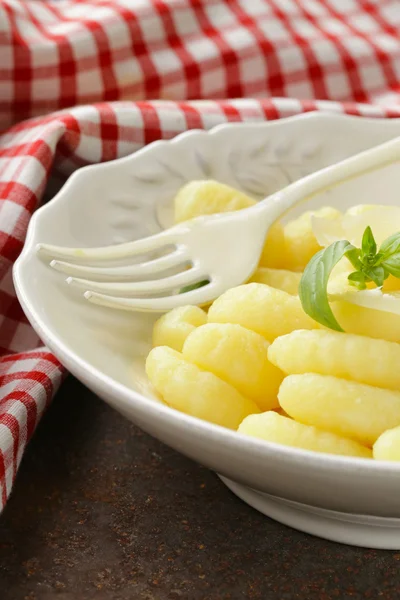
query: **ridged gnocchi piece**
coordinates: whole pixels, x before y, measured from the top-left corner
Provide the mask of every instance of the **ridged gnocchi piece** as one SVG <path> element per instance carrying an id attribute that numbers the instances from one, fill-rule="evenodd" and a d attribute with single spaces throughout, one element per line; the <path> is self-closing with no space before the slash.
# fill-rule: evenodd
<path id="1" fill-rule="evenodd" d="M 339 300 L 331 303 L 331 309 L 342 328 L 347 332 L 378 339 L 382 339 L 393 342 L 400 342 L 400 315 L 356 305 L 345 301 Z"/>
<path id="2" fill-rule="evenodd" d="M 332 454 L 366 458 L 372 458 L 372 453 L 370 449 L 352 440 L 324 431 L 318 429 L 312 426 L 302 424 L 279 414 L 273 411 L 269 411 L 258 415 L 251 415 L 245 418 L 238 429 L 239 433 L 262 439 L 267 441 L 312 451 Z"/>
<path id="3" fill-rule="evenodd" d="M 277 289 L 279 289 L 291 295 L 297 295 L 302 273 L 279 269 L 259 267 L 252 276 L 249 282 L 261 283 Z"/>
<path id="4" fill-rule="evenodd" d="M 342 216 L 341 212 L 331 207 L 324 207 L 314 211 L 307 211 L 297 218 L 287 223 L 284 227 L 285 251 L 285 268 L 290 270 L 299 271 L 303 271 L 305 267 L 314 254 L 322 248 L 317 241 L 312 228 L 312 216 L 330 219 L 337 219 Z"/>
<path id="5" fill-rule="evenodd" d="M 298 330 L 276 339 L 268 349 L 269 360 L 286 374 L 317 373 L 355 381 L 373 386 L 400 391 L 400 344 L 351 334 L 327 330 Z"/>
<path id="6" fill-rule="evenodd" d="M 235 388 L 211 373 L 203 370 L 183 358 L 182 354 L 168 347 L 161 346 L 151 350 L 146 361 L 146 374 L 155 389 L 168 405 L 182 412 L 231 429 L 236 429 L 245 417 L 250 414 L 259 412 L 257 405 L 251 400 L 240 394 Z"/>
<path id="7" fill-rule="evenodd" d="M 261 335 L 269 341 L 297 329 L 312 329 L 318 327 L 317 323 L 304 313 L 299 298 L 282 291 L 263 284 L 255 283 L 250 283 L 227 290 L 211 306 L 208 313 L 208 323 L 236 323 Z"/>
<path id="8" fill-rule="evenodd" d="M 283 378 L 283 373 L 269 362 L 267 352 L 269 344 L 262 336 L 236 324 L 209 323 L 198 328 L 189 335 L 184 344 L 182 352 L 184 359 L 195 364 L 200 368 L 211 372 L 234 387 L 243 395 L 253 400 L 261 410 L 268 410 L 279 406 L 277 395 L 280 384 Z"/>
<path id="9" fill-rule="evenodd" d="M 400 425 L 400 392 L 379 388 L 330 376 L 309 373 L 301 375 L 291 375 L 285 378 L 281 384 L 278 396 L 280 404 L 287 413 L 295 420 L 341 436 L 351 438 L 366 446 L 371 446 L 384 431 Z"/>
<path id="10" fill-rule="evenodd" d="M 400 461 L 400 427 L 395 427 L 397 428 L 390 429 L 384 432 L 377 440 L 373 446 L 373 458 L 377 460 L 394 461 Z"/>
<path id="11" fill-rule="evenodd" d="M 203 215 L 234 211 L 250 207 L 256 203 L 256 201 L 239 191 L 227 185 L 211 180 L 200 180 L 189 182 L 179 190 L 174 200 L 174 212 L 175 222 L 178 223 Z"/>
<path id="12" fill-rule="evenodd" d="M 153 332 L 153 338 L 152 343 L 153 347 L 160 346 L 168 346 L 178 351 L 181 351 L 184 343 L 189 334 L 197 328 L 207 322 L 207 315 L 205 311 L 196 306 L 186 306 L 178 307 L 163 315 L 158 319 L 154 325 Z"/>

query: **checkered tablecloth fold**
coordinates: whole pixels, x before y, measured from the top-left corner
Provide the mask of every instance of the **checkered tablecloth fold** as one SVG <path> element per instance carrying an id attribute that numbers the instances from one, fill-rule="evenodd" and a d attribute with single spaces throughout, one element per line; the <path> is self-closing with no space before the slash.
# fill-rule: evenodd
<path id="1" fill-rule="evenodd" d="M 41 344 L 19 307 L 12 284 L 12 266 L 22 249 L 30 217 L 39 204 L 52 198 L 73 171 L 84 165 L 124 156 L 157 139 L 168 139 L 187 129 L 212 127 L 230 121 L 264 121 L 315 110 L 331 111 L 379 118 L 400 116 L 400 4 L 395 0 L 132 0 L 0 0 L 0 205 L 0 509 L 5 505 L 27 442 L 65 374 L 60 364 Z"/>

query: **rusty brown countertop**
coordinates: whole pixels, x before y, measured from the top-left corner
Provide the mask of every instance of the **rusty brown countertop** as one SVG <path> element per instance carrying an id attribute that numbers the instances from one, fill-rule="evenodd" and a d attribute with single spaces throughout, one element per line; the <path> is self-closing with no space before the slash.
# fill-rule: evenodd
<path id="1" fill-rule="evenodd" d="M 287 528 L 257 513 L 232 495 L 213 473 L 182 456 L 145 434 L 101 401 L 71 377 L 65 383 L 38 429 L 27 451 L 11 498 L 0 520 L 0 600 L 224 600 L 247 599 L 276 600 L 340 600 L 348 599 L 394 600 L 400 598 L 400 553 L 352 548 L 324 541 Z"/>

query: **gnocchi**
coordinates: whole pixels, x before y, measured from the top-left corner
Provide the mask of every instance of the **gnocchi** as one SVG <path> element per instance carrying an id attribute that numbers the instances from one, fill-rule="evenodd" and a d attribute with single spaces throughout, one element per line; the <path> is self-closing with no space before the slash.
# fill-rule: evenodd
<path id="1" fill-rule="evenodd" d="M 318 327 L 317 323 L 304 313 L 299 298 L 269 286 L 257 283 L 249 283 L 229 290 L 220 296 L 211 306 L 208 313 L 208 323 L 235 323 L 247 328 L 261 335 L 269 341 L 297 329 L 312 329 Z"/>
<path id="2" fill-rule="evenodd" d="M 329 375 L 375 386 L 400 391 L 400 345 L 395 343 L 351 334 L 346 334 L 329 330 L 298 330 L 276 339 L 268 349 L 269 360 L 286 374 L 300 374 L 312 372 L 324 375 Z"/>
<path id="3" fill-rule="evenodd" d="M 344 215 L 332 207 L 307 212 L 283 225 L 279 220 L 269 229 L 257 268 L 248 283 L 229 290 L 213 302 L 207 313 L 199 307 L 187 306 L 175 309 L 158 319 L 153 330 L 153 349 L 146 360 L 146 372 L 151 383 L 167 404 L 180 411 L 238 431 L 246 435 L 306 450 L 357 457 L 400 461 L 400 347 L 400 315 L 345 302 L 340 296 L 353 290 L 347 278 L 355 269 L 344 255 L 332 270 L 327 289 L 332 312 L 346 333 L 340 333 L 321 326 L 304 312 L 298 294 L 302 272 L 312 257 L 335 236 L 345 231 L 344 221 L 359 235 L 362 226 L 349 218 L 366 221 L 369 213 L 378 215 L 377 206 L 358 205 L 349 209 Z M 175 219 L 177 223 L 203 215 L 244 209 L 255 205 L 255 200 L 238 190 L 212 180 L 190 182 L 179 191 L 174 200 Z M 391 275 L 384 281 L 383 292 L 400 290 L 400 279 Z M 388 219 L 380 224 L 379 233 L 388 229 Z M 367 278 L 367 288 L 374 288 L 375 284 Z"/>
<path id="4" fill-rule="evenodd" d="M 267 353 L 269 344 L 262 336 L 236 324 L 229 324 L 209 323 L 198 328 L 189 335 L 184 344 L 182 352 L 184 359 L 203 369 L 211 372 L 234 387 L 241 393 L 255 402 L 261 410 L 266 410 L 279 406 L 277 395 L 280 384 L 283 378 L 283 373 L 268 361 Z"/>
<path id="5" fill-rule="evenodd" d="M 204 215 L 240 210 L 254 205 L 256 201 L 235 189 L 212 180 L 189 182 L 179 191 L 174 200 L 174 214 L 175 222 L 178 223 Z M 283 226 L 278 222 L 271 226 L 267 235 L 265 244 L 260 257 L 260 265 L 277 268 L 283 267 L 285 262 L 284 251 L 285 244 Z"/>
<path id="6" fill-rule="evenodd" d="M 291 295 L 297 295 L 302 273 L 295 272 L 281 269 L 259 267 L 248 282 L 261 283 L 283 291 Z"/>
<path id="7" fill-rule="evenodd" d="M 393 461 L 400 461 L 400 426 L 389 430 L 388 430 L 381 434 L 374 444 L 373 447 L 373 457 L 378 460 Z"/>
<path id="8" fill-rule="evenodd" d="M 163 315 L 156 321 L 153 330 L 153 338 L 152 343 L 153 347 L 160 346 L 168 346 L 178 351 L 181 351 L 184 343 L 189 334 L 197 328 L 207 322 L 207 315 L 204 310 L 196 306 L 188 306 L 178 307 Z"/>
<path id="9" fill-rule="evenodd" d="M 181 188 L 174 200 L 174 212 L 175 222 L 178 223 L 203 215 L 234 211 L 250 207 L 255 204 L 254 200 L 239 191 L 224 184 L 212 180 L 191 181 Z"/>
<path id="10" fill-rule="evenodd" d="M 258 415 L 251 415 L 245 418 L 238 429 L 239 433 L 262 439 L 268 441 L 303 449 L 325 453 L 358 457 L 365 458 L 372 458 L 372 453 L 370 449 L 354 441 L 335 434 L 320 430 L 315 427 L 299 423 L 291 419 L 281 415 L 273 411 L 269 411 Z"/>
<path id="11" fill-rule="evenodd" d="M 397 278 L 392 275 L 388 275 L 390 276 L 385 280 L 382 290 L 384 291 L 382 292 L 399 291 L 400 289 L 400 279 Z"/>
<path id="12" fill-rule="evenodd" d="M 284 232 L 283 228 L 280 222 L 278 221 L 271 226 L 268 232 L 264 246 L 260 256 L 259 263 L 260 267 L 266 267 L 280 269 L 286 268 L 286 246 Z"/>
<path id="13" fill-rule="evenodd" d="M 281 384 L 278 396 L 280 404 L 285 411 L 295 420 L 339 435 L 353 439 L 366 446 L 371 446 L 384 431 L 400 425 L 400 392 L 382 389 L 359 383 L 330 376 L 310 373 L 299 375 L 291 375 L 285 378 Z"/>
<path id="14" fill-rule="evenodd" d="M 181 353 L 167 347 L 160 346 L 151 350 L 146 361 L 146 373 L 149 380 L 155 389 L 169 406 L 188 414 L 235 430 L 247 415 L 260 412 L 258 406 L 250 399 L 243 396 L 235 388 L 212 373 L 208 372 L 185 360 Z"/>
<path id="15" fill-rule="evenodd" d="M 312 216 L 328 219 L 337 219 L 342 216 L 339 210 L 329 207 L 324 207 L 318 210 L 305 212 L 301 216 L 285 225 L 284 229 L 285 255 L 285 268 L 290 270 L 299 271 L 303 271 L 305 267 L 314 254 L 321 249 L 314 234 L 312 226 Z"/>

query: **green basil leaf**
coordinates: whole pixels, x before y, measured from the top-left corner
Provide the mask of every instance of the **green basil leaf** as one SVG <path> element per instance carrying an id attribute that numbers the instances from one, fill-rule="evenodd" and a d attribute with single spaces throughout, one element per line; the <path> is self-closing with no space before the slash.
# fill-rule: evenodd
<path id="1" fill-rule="evenodd" d="M 365 269 L 364 272 L 367 277 L 374 282 L 377 287 L 381 287 L 383 284 L 386 277 L 385 276 L 385 271 L 383 267 L 381 266 L 375 266 L 368 269 Z"/>
<path id="2" fill-rule="evenodd" d="M 369 256 L 376 256 L 377 246 L 370 226 L 368 226 L 363 233 L 362 242 L 361 248 L 364 255 Z"/>
<path id="3" fill-rule="evenodd" d="M 400 254 L 400 232 L 397 232 L 383 241 L 380 248 L 379 253 L 383 255 L 383 261 L 395 254 Z"/>
<path id="4" fill-rule="evenodd" d="M 346 253 L 351 252 L 354 248 L 348 241 L 344 240 L 335 242 L 327 248 L 321 250 L 316 254 L 312 258 L 304 270 L 299 286 L 299 295 L 304 311 L 312 318 L 319 323 L 336 331 L 344 331 L 335 318 L 329 304 L 327 292 L 327 288 L 329 277 L 334 267 Z"/>
<path id="5" fill-rule="evenodd" d="M 354 247 L 352 249 L 346 252 L 346 257 L 351 263 L 355 269 L 360 270 L 362 266 L 362 264 L 359 258 L 360 254 L 360 250 Z"/>
<path id="6" fill-rule="evenodd" d="M 375 256 L 375 258 L 374 262 L 375 266 L 380 266 L 384 259 L 384 255 L 383 253 L 379 251 Z"/>
<path id="7" fill-rule="evenodd" d="M 387 259 L 382 262 L 382 266 L 386 272 L 387 272 L 398 278 L 400 278 L 400 255 L 398 254 L 394 254 L 394 255 Z"/>
<path id="8" fill-rule="evenodd" d="M 356 287 L 360 290 L 366 289 L 365 274 L 360 271 L 356 271 L 352 273 L 348 276 L 348 280 L 350 284 Z"/>
<path id="9" fill-rule="evenodd" d="M 205 285 L 209 283 L 208 279 L 200 282 L 183 287 L 179 292 L 180 294 L 188 292 L 204 286 Z"/>

